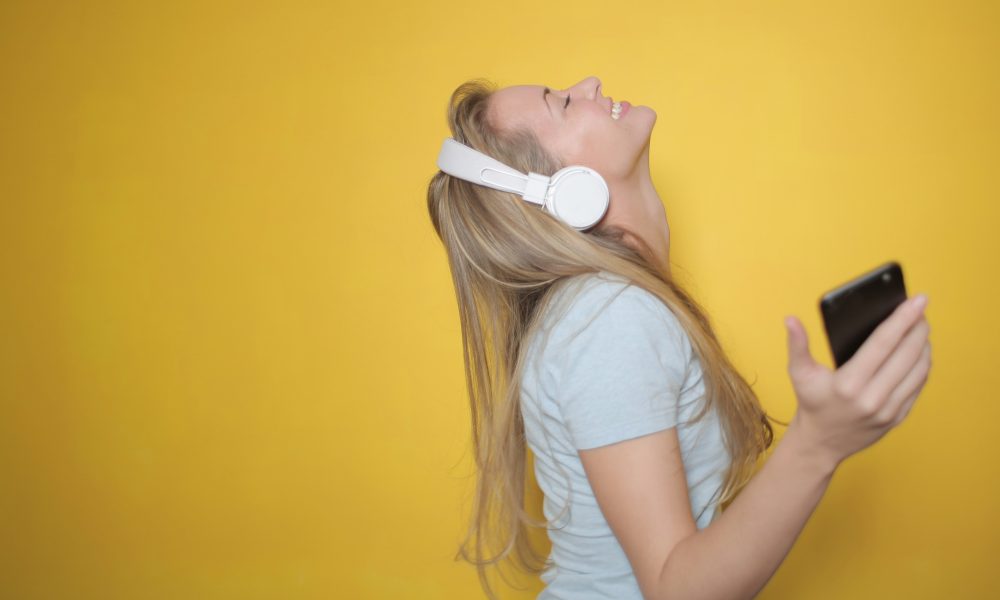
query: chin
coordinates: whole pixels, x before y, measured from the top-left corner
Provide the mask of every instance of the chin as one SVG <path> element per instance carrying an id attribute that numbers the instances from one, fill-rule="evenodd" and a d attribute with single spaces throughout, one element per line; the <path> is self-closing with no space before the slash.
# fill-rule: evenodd
<path id="1" fill-rule="evenodd" d="M 652 109 L 645 106 L 637 106 L 630 109 L 630 114 L 637 122 L 632 124 L 637 129 L 646 129 L 645 136 L 647 140 L 650 136 L 657 120 L 657 113 Z M 645 127 L 641 126 L 644 121 Z M 633 109 L 635 112 L 631 113 Z"/>
<path id="2" fill-rule="evenodd" d="M 654 127 L 657 119 L 657 114 L 652 108 L 644 107 L 645 108 L 646 108 L 648 112 L 651 116 L 650 121 L 650 131 Z"/>

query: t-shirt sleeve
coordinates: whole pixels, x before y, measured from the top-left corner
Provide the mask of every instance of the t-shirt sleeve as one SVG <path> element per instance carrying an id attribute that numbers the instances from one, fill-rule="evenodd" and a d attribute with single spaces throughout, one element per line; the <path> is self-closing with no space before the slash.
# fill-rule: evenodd
<path id="1" fill-rule="evenodd" d="M 639 287 L 610 283 L 602 283 L 584 293 L 574 301 L 569 314 L 572 332 L 559 347 L 561 356 L 557 398 L 564 421 L 576 449 L 587 449 L 610 444 L 674 427 L 678 421 L 678 404 L 690 354 L 686 335 L 676 317 L 656 296 Z"/>

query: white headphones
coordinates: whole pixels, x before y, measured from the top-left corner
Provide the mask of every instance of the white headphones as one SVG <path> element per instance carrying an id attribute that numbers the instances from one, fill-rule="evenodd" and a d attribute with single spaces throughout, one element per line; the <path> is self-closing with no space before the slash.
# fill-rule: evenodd
<path id="1" fill-rule="evenodd" d="M 610 194 L 606 183 L 600 174 L 588 167 L 576 165 L 563 168 L 550 177 L 531 172 L 526 175 L 450 137 L 444 140 L 436 165 L 444 172 L 469 182 L 499 190 L 520 194 L 524 200 L 543 207 L 547 211 L 578 230 L 585 230 L 594 226 L 606 213 L 610 200 Z"/>

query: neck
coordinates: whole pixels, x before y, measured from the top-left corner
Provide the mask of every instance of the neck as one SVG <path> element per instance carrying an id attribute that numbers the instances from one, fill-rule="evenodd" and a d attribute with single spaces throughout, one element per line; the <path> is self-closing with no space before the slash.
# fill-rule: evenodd
<path id="1" fill-rule="evenodd" d="M 602 226 L 614 226 L 626 231 L 624 242 L 643 255 L 659 269 L 665 273 L 669 273 L 669 229 L 664 208 L 659 195 L 652 182 L 649 165 L 649 143 L 648 140 L 632 171 L 622 178 L 609 180 L 608 184 L 612 200 Z M 649 248 L 647 252 L 634 238 L 638 238 Z"/>

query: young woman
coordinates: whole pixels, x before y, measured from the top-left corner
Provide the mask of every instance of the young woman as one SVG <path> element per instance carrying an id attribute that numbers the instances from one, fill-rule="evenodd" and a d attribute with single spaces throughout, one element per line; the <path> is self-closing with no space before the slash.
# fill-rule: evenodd
<path id="1" fill-rule="evenodd" d="M 728 360 L 703 309 L 671 278 L 668 222 L 649 170 L 649 141 L 657 114 L 649 107 L 617 103 L 602 93 L 600 80 L 591 76 L 562 91 L 532 84 L 501 88 L 481 79 L 465 82 L 452 95 L 447 119 L 454 139 L 523 173 L 552 174 L 568 164 L 594 168 L 606 181 L 612 201 L 602 219 L 590 230 L 580 231 L 515 195 L 438 171 L 430 181 L 427 198 L 431 220 L 447 251 L 460 314 L 478 479 L 471 525 L 458 554 L 477 565 L 486 596 L 495 598 L 484 569 L 507 558 L 547 583 L 539 598 L 582 599 L 751 598 L 759 592 L 785 557 L 844 459 L 874 443 L 906 417 L 927 379 L 931 362 L 924 294 L 907 300 L 878 328 L 849 362 L 834 372 L 812 359 L 805 329 L 796 317 L 786 318 L 789 352 L 788 370 L 799 408 L 767 463 L 754 475 L 757 460 L 772 443 L 772 427 L 753 391 Z M 534 454 L 536 479 L 544 494 L 545 523 L 536 523 L 524 510 L 526 447 Z M 526 533 L 532 526 L 546 526 L 553 549 L 546 561 L 531 546 Z"/>

